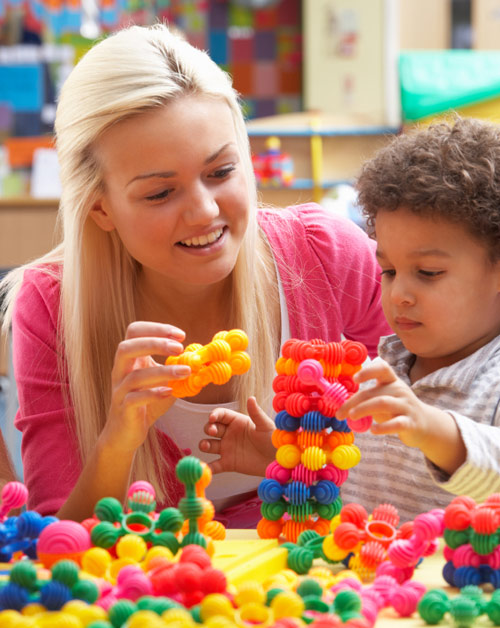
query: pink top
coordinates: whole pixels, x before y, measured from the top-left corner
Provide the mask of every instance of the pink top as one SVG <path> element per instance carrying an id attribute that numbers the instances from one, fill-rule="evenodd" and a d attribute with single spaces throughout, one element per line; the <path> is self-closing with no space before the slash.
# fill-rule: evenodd
<path id="1" fill-rule="evenodd" d="M 320 338 L 330 341 L 338 340 L 342 331 L 347 338 L 363 341 L 371 355 L 375 355 L 379 337 L 391 333 L 381 311 L 378 276 L 379 270 L 374 254 L 374 244 L 353 222 L 325 211 L 319 205 L 309 204 L 277 211 L 267 210 L 259 211 L 259 222 L 271 245 L 278 267 L 287 303 L 291 336 L 303 339 Z M 64 397 L 68 390 L 68 380 L 58 374 L 57 345 L 60 281 L 36 268 L 25 272 L 24 280 L 17 298 L 12 322 L 14 371 L 18 388 L 19 408 L 15 421 L 16 427 L 22 431 L 22 453 L 25 483 L 29 491 L 28 507 L 45 515 L 55 513 L 63 504 L 76 482 L 81 470 L 81 463 L 74 434 L 72 409 L 65 410 Z M 174 476 L 175 464 L 183 454 L 168 436 L 160 432 L 166 458 Z M 237 508 L 232 507 L 224 523 L 242 527 Z M 177 482 L 178 489 L 171 502 L 176 504 L 183 490 Z"/>

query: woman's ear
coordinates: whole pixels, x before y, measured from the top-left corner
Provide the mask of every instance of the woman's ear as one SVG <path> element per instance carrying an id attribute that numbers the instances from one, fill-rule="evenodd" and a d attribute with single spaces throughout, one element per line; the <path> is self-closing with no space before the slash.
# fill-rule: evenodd
<path id="1" fill-rule="evenodd" d="M 94 204 L 90 211 L 90 216 L 99 227 L 105 231 L 113 231 L 115 228 L 113 221 L 106 207 L 106 203 L 101 199 Z"/>

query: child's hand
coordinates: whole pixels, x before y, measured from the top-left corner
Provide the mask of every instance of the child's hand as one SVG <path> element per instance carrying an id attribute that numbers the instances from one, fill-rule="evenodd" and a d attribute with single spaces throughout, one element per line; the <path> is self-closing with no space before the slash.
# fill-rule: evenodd
<path id="1" fill-rule="evenodd" d="M 428 459 L 447 473 L 452 474 L 466 459 L 466 449 L 456 422 L 450 413 L 420 401 L 408 385 L 398 378 L 390 366 L 384 360 L 376 359 L 353 376 L 355 381 L 359 383 L 374 379 L 378 381 L 375 385 L 356 393 L 344 403 L 337 413 L 337 418 L 342 419 L 349 417 L 354 420 L 370 414 L 374 420 L 370 431 L 375 434 L 396 434 L 406 446 L 419 448 Z"/>
<path id="2" fill-rule="evenodd" d="M 148 322 L 133 322 L 127 329 L 125 338 L 118 346 L 111 375 L 112 381 L 112 396 L 107 421 L 100 438 L 100 442 L 109 446 L 119 447 L 122 452 L 134 452 L 144 442 L 151 426 L 175 401 L 167 384 L 168 380 L 186 378 L 190 373 L 189 366 L 173 365 L 167 366 L 154 360 L 152 356 L 167 356 L 180 354 L 183 349 L 184 331 L 170 325 Z"/>
<path id="3" fill-rule="evenodd" d="M 433 430 L 434 412 L 442 413 L 419 400 L 408 385 L 398 378 L 390 366 L 383 360 L 378 358 L 354 375 L 354 380 L 359 383 L 374 379 L 377 383 L 369 388 L 364 389 L 351 396 L 341 407 L 336 415 L 338 419 L 348 418 L 355 420 L 368 415 L 372 416 L 374 421 L 370 431 L 375 434 L 396 434 L 403 443 L 411 447 L 422 447 Z"/>
<path id="4" fill-rule="evenodd" d="M 267 465 L 274 459 L 276 451 L 270 440 L 276 424 L 262 411 L 254 397 L 249 397 L 247 404 L 248 415 L 222 408 L 217 408 L 211 414 L 207 423 L 204 428 L 205 433 L 212 438 L 200 441 L 200 451 L 221 456 L 208 464 L 214 473 L 234 471 L 246 474 L 264 476 Z"/>

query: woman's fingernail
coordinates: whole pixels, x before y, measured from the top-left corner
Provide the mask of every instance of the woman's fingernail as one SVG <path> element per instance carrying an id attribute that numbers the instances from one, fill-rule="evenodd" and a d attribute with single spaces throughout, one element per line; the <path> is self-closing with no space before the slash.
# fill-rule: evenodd
<path id="1" fill-rule="evenodd" d="M 190 367 L 186 365 L 174 365 L 170 368 L 172 369 L 172 373 L 174 377 L 184 378 L 189 376 L 191 372 L 191 371 Z"/>

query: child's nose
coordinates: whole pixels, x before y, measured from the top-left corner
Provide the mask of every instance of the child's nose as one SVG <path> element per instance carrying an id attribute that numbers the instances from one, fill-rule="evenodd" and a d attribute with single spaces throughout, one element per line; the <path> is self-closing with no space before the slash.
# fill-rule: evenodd
<path id="1" fill-rule="evenodd" d="M 410 304 L 415 301 L 415 297 L 408 281 L 403 278 L 396 276 L 393 281 L 391 287 L 391 298 L 395 304 Z"/>

